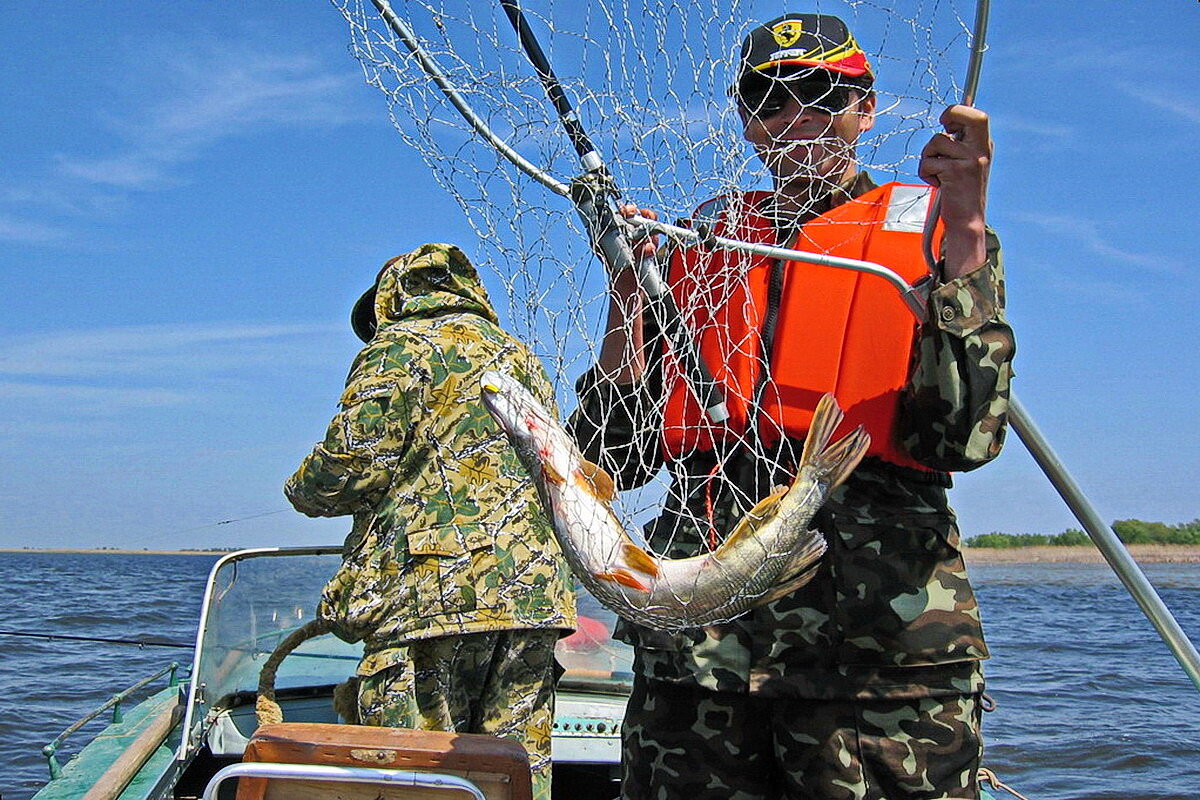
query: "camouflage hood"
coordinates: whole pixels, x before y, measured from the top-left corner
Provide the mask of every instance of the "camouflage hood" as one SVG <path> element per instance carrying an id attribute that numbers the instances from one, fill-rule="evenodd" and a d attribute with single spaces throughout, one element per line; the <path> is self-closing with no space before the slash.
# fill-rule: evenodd
<path id="1" fill-rule="evenodd" d="M 377 328 L 409 318 L 437 316 L 454 313 L 472 313 L 497 324 L 497 317 L 474 267 L 462 251 L 453 245 L 439 244 L 426 244 L 412 252 L 389 261 L 380 272 L 374 285 L 357 301 L 351 316 L 352 327 L 361 339 L 369 341 Z"/>

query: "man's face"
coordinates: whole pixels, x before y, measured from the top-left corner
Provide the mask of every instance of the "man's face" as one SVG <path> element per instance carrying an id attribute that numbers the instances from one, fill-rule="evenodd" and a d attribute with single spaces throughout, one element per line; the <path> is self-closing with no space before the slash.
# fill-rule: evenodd
<path id="1" fill-rule="evenodd" d="M 812 70 L 805 76 L 785 81 L 759 78 L 744 83 L 739 93 L 739 110 L 744 126 L 744 138 L 753 145 L 758 156 L 780 183 L 807 186 L 819 182 L 838 183 L 855 170 L 855 146 L 860 135 L 874 127 L 875 96 L 858 87 L 839 82 L 836 74 L 821 70 Z"/>

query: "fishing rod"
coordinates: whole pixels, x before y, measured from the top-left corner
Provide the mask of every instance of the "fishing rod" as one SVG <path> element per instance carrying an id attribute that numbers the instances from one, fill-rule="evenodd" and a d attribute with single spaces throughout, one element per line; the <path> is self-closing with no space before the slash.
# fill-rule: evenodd
<path id="1" fill-rule="evenodd" d="M 535 70 L 586 173 L 572 182 L 570 196 L 592 239 L 615 277 L 631 266 L 664 334 L 682 363 L 690 384 L 711 422 L 725 422 L 729 415 L 721 387 L 714 379 L 681 315 L 673 295 L 653 258 L 634 257 L 632 232 L 637 230 L 623 221 L 613 208 L 613 201 L 621 195 L 616 183 L 584 129 L 526 18 L 518 0 L 499 0 L 517 35 L 525 55 Z"/>
<path id="2" fill-rule="evenodd" d="M 82 636 L 24 631 L 14 631 L 0 630 L 0 636 L 36 638 L 50 641 L 61 640 L 116 644 L 135 645 L 140 648 L 151 647 L 185 648 L 190 649 L 194 648 L 194 643 L 165 642 L 103 637 Z"/>
<path id="3" fill-rule="evenodd" d="M 571 183 L 571 197 L 591 237 L 615 276 L 632 266 L 639 286 L 645 294 L 664 334 L 682 363 L 688 381 L 710 420 L 716 423 L 726 422 L 729 414 L 722 390 L 702 356 L 654 259 L 635 256 L 633 252 L 634 239 L 629 233 L 637 230 L 623 221 L 612 205 L 621 193 L 598 151 L 591 142 L 528 22 L 517 0 L 499 0 L 518 37 L 523 50 L 538 76 L 586 173 Z"/>
<path id="4" fill-rule="evenodd" d="M 1019 438 L 1194 683 L 1200 689 L 1200 655 L 1115 532 L 1107 525 L 1062 463 L 1015 394 L 1010 394 L 1008 418 Z M 616 258 L 632 258 L 629 238 L 621 228 L 634 225 L 647 234 L 659 233 L 680 244 L 712 246 L 734 251 L 852 270 L 877 276 L 891 283 L 912 313 L 923 319 L 932 281 L 926 280 L 911 285 L 891 269 L 876 263 L 738 241 L 639 216 L 620 221 L 595 188 L 591 197 L 604 201 L 584 219 L 594 237 L 599 234 L 618 240 Z M 371 0 L 387 24 L 413 54 L 422 70 L 441 90 L 477 133 L 515 166 L 557 194 L 571 197 L 572 189 L 523 158 L 493 132 L 474 111 L 405 24 L 394 13 L 386 0 Z M 963 98 L 973 104 L 986 45 L 984 39 L 989 9 L 988 0 L 977 0 L 972 49 Z M 636 274 L 648 281 L 648 287 L 671 297 L 653 263 Z M 564 121 L 577 118 L 564 94 L 559 95 L 562 103 L 551 97 L 568 133 L 576 127 Z M 606 177 L 608 190 L 615 189 L 597 153 L 594 162 L 590 156 L 584 166 L 592 165 L 592 178 Z M 571 141 L 581 158 L 595 151 L 584 133 Z M 545 88 L 558 84 L 543 53 L 540 58 L 546 69 L 546 77 L 539 73 Z M 608 229 L 594 230 L 595 220 L 605 210 L 616 235 Z M 518 27 L 524 14 L 513 15 L 508 6 L 520 11 L 513 0 L 501 0 L 511 21 L 516 17 Z M 702 374 L 691 379 L 693 389 L 711 384 Z M 684 343 L 683 353 L 695 352 L 689 337 Z M 634 259 L 635 266 L 650 260 Z M 530 58 L 538 70 L 536 55 Z"/>

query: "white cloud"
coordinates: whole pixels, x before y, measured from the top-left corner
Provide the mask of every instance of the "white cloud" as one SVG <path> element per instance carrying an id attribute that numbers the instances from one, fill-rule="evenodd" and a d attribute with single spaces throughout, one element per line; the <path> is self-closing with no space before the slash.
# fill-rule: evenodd
<path id="1" fill-rule="evenodd" d="M 70 221 L 117 213 L 130 191 L 150 191 L 174 186 L 188 179 L 181 167 L 202 159 L 215 145 L 241 137 L 273 135 L 297 127 L 330 128 L 373 117 L 357 88 L 361 77 L 351 62 L 342 60 L 330 65 L 313 56 L 280 52 L 278 43 L 200 39 L 185 41 L 165 39 L 116 54 L 111 96 L 92 98 L 96 106 L 78 108 L 78 139 L 87 149 L 59 152 L 44 166 L 45 174 L 0 187 L 0 240 L 45 243 L 69 238 Z"/>
<path id="2" fill-rule="evenodd" d="M 29 243 L 48 242 L 63 238 L 67 235 L 66 231 L 58 226 L 37 221 L 24 220 L 7 214 L 0 213 L 0 240 L 23 242 Z"/>
<path id="3" fill-rule="evenodd" d="M 1028 145 L 1031 140 L 1038 140 L 1043 144 L 1062 144 L 1077 141 L 1078 131 L 1071 126 L 1054 122 L 1047 122 L 1041 119 L 1032 119 L 1019 117 L 1008 114 L 992 115 L 991 120 L 993 135 L 1005 135 L 1018 134 L 1008 141 L 1015 145 Z"/>
<path id="4" fill-rule="evenodd" d="M 1105 237 L 1101 224 L 1093 220 L 1076 217 L 1038 213 L 1018 213 L 1011 215 L 1018 221 L 1036 226 L 1059 237 L 1064 238 L 1082 247 L 1085 252 L 1144 271 L 1167 275 L 1179 275 L 1186 271 L 1179 260 L 1148 252 L 1141 252 L 1123 249 L 1113 244 Z"/>
<path id="5" fill-rule="evenodd" d="M 0 375 L 24 379 L 22 385 L 67 381 L 98 383 L 135 378 L 156 382 L 169 381 L 173 384 L 254 367 L 300 365 L 312 354 L 312 336 L 328 339 L 329 331 L 342 331 L 343 325 L 330 323 L 261 325 L 229 324 L 146 325 L 95 329 L 79 329 L 0 338 Z"/>
<path id="6" fill-rule="evenodd" d="M 1194 92 L 1188 97 L 1179 92 L 1170 90 L 1160 84 L 1143 84 L 1123 81 L 1115 84 L 1114 87 L 1135 99 L 1154 108 L 1161 109 L 1186 122 L 1200 123 L 1200 102 Z"/>
<path id="7" fill-rule="evenodd" d="M 201 41 L 180 45 L 152 47 L 139 55 L 137 82 L 141 85 L 137 102 L 109 114 L 108 124 L 123 143 L 114 155 L 99 157 L 70 154 L 60 155 L 60 169 L 67 175 L 92 182 L 126 188 L 153 188 L 170 179 L 172 168 L 199 158 L 206 149 L 224 139 L 293 126 L 336 126 L 353 120 L 347 95 L 358 77 L 349 69 L 332 72 L 315 59 L 301 55 L 277 55 L 248 43 L 236 44 Z"/>
<path id="8" fill-rule="evenodd" d="M 0 381 L 0 400 L 15 401 L 23 403 L 44 403 L 52 398 L 55 404 L 69 404 L 76 409 L 102 409 L 108 411 L 176 405 L 187 402 L 190 397 L 185 393 L 166 389 L 86 386 L 88 385 L 55 385 L 52 389 L 44 384 L 15 381 Z"/>

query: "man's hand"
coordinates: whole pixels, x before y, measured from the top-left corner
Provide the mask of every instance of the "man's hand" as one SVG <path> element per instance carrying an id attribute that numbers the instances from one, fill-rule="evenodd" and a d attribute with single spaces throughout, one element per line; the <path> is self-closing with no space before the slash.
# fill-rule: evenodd
<path id="1" fill-rule="evenodd" d="M 644 340 L 642 318 L 645 300 L 635 269 L 625 269 L 614 275 L 612 265 L 607 265 L 610 272 L 610 301 L 605 333 L 597 363 L 603 377 L 616 383 L 627 384 L 640 380 L 645 370 Z M 633 248 L 633 259 L 638 260 L 657 257 L 659 235 L 650 235 Z M 623 218 L 628 219 L 639 216 L 654 220 L 658 218 L 657 212 L 638 208 L 635 204 L 623 204 L 617 208 Z"/>
<path id="2" fill-rule="evenodd" d="M 993 153 L 993 145 L 989 132 L 989 118 L 982 110 L 963 105 L 954 105 L 945 110 L 939 120 L 946 130 L 936 134 L 922 151 L 918 176 L 940 190 L 941 218 L 945 228 L 943 247 L 945 280 L 952 280 L 982 266 L 986 262 L 985 215 L 988 176 Z"/>
<path id="3" fill-rule="evenodd" d="M 655 258 L 657 251 L 660 237 L 657 233 L 646 237 L 645 241 L 635 249 L 633 254 L 635 259 Z M 647 209 L 641 209 L 633 204 L 623 204 L 617 207 L 619 212 L 625 220 L 640 216 L 652 220 L 658 220 L 657 212 Z"/>

